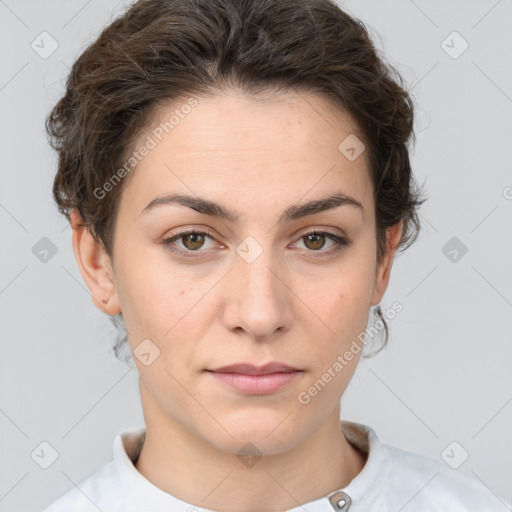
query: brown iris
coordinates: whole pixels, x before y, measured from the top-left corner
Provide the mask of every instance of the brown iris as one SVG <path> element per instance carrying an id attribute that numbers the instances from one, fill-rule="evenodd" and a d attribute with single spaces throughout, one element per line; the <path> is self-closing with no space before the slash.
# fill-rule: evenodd
<path id="1" fill-rule="evenodd" d="M 182 236 L 183 244 L 187 249 L 194 250 L 199 249 L 204 243 L 205 236 L 201 234 L 195 233 L 191 233 Z M 188 244 L 187 241 L 191 241 Z"/>
<path id="2" fill-rule="evenodd" d="M 325 235 L 313 233 L 306 235 L 303 237 L 305 240 L 305 245 L 310 249 L 317 250 L 322 248 L 325 244 Z M 308 242 L 310 242 L 310 245 L 308 245 Z"/>

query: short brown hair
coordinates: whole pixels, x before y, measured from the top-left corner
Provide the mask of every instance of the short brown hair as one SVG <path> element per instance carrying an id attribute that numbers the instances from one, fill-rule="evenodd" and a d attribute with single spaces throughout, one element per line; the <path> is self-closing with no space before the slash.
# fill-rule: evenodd
<path id="1" fill-rule="evenodd" d="M 65 93 L 47 117 L 46 124 L 50 144 L 58 153 L 58 168 L 53 187 L 53 195 L 59 209 L 69 220 L 71 210 L 76 209 L 96 240 L 112 256 L 115 221 L 123 183 L 109 191 L 107 200 L 98 200 L 95 190 L 102 187 L 119 167 L 143 127 L 147 126 L 156 107 L 191 94 L 210 94 L 234 87 L 251 94 L 292 90 L 318 92 L 351 115 L 359 128 L 358 135 L 365 144 L 375 199 L 377 254 L 378 262 L 386 250 L 386 229 L 398 223 L 403 224 L 399 247 L 402 252 L 416 239 L 420 227 L 417 210 L 423 201 L 413 180 L 409 157 L 409 144 L 414 138 L 413 124 L 414 112 L 413 102 L 398 72 L 380 57 L 363 22 L 345 13 L 333 0 L 139 0 L 102 32 L 75 61 L 67 80 Z M 122 343 L 123 338 L 115 347 L 116 356 Z M 384 319 L 379 307 L 376 312 Z"/>

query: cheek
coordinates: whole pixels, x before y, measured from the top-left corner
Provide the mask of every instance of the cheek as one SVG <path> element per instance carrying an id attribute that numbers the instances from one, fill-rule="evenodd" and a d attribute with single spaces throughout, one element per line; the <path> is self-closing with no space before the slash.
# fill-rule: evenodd
<path id="1" fill-rule="evenodd" d="M 131 347 L 134 351 L 141 341 L 148 338 L 160 349 L 161 360 L 170 368 L 174 368 L 179 361 L 183 368 L 192 363 L 197 347 L 197 341 L 201 339 L 210 323 L 208 313 L 214 309 L 213 296 L 207 292 L 213 287 L 210 281 L 194 274 L 192 267 L 182 268 L 172 265 L 161 248 L 153 248 L 143 251 L 132 246 L 124 252 L 117 264 L 116 281 L 124 321 L 129 337 Z"/>
<path id="2" fill-rule="evenodd" d="M 340 264 L 330 268 L 328 273 L 319 274 L 315 280 L 306 284 L 309 296 L 314 296 L 321 310 L 332 316 L 346 320 L 365 312 L 370 308 L 371 293 L 373 289 L 375 277 L 374 260 L 365 255 L 355 251 L 340 260 Z"/>
<path id="3" fill-rule="evenodd" d="M 143 239 L 138 239 L 135 234 L 128 235 L 124 237 L 120 235 L 117 242 L 120 248 L 116 263 L 118 270 L 115 275 L 118 280 L 118 289 L 124 300 L 129 303 L 134 303 L 143 308 L 155 306 L 165 297 L 172 297 L 181 284 L 179 280 L 179 275 L 174 275 L 169 266 L 166 267 L 165 253 L 164 249 Z"/>
<path id="4" fill-rule="evenodd" d="M 307 304 L 314 312 L 323 325 L 326 336 L 317 337 L 318 342 L 317 349 L 318 359 L 324 366 L 336 358 L 338 354 L 343 353 L 360 334 L 365 331 L 367 325 L 374 282 L 374 263 L 373 258 L 354 252 L 351 256 L 344 259 L 342 264 L 333 269 L 328 275 L 324 275 L 317 281 L 315 287 L 310 283 L 304 285 L 301 295 L 307 297 Z"/>
<path id="5" fill-rule="evenodd" d="M 155 257 L 155 253 L 159 248 L 144 251 L 132 244 L 127 243 L 116 261 L 116 285 L 125 324 L 135 341 L 140 338 L 158 338 L 172 327 L 183 314 L 188 306 L 186 300 L 190 294 L 185 293 L 187 288 L 178 275 L 165 268 L 162 261 Z M 123 245 L 123 240 L 119 239 L 119 247 Z"/>

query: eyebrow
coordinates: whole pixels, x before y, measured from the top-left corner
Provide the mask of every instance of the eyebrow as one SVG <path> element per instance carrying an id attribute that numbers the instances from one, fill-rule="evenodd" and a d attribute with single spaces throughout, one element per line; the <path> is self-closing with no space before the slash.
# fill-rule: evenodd
<path id="1" fill-rule="evenodd" d="M 149 212 L 160 206 L 167 205 L 182 205 L 193 209 L 197 212 L 235 223 L 239 220 L 240 216 L 236 210 L 232 210 L 214 202 L 200 197 L 181 194 L 170 194 L 153 199 L 142 211 L 141 214 Z M 353 197 L 340 193 L 335 194 L 301 204 L 289 206 L 281 215 L 279 222 L 281 224 L 341 206 L 352 206 L 358 208 L 363 213 L 364 209 L 361 203 Z"/>

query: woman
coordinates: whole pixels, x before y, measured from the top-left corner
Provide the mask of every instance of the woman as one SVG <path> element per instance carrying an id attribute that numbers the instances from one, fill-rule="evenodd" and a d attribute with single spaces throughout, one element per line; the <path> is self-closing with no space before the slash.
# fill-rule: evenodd
<path id="1" fill-rule="evenodd" d="M 395 253 L 413 243 L 419 228 L 417 209 L 422 202 L 411 173 L 408 150 L 413 133 L 413 103 L 396 75 L 379 57 L 362 23 L 345 14 L 330 0 L 140 0 L 104 31 L 73 65 L 65 94 L 48 117 L 47 127 L 60 161 L 53 189 L 56 202 L 73 227 L 73 252 L 96 305 L 121 323 L 128 335 L 116 345 L 116 354 L 128 345 L 138 370 L 146 428 L 123 431 L 114 441 L 114 460 L 47 508 L 45 512 L 99 510 L 347 511 L 360 512 L 405 510 L 430 511 L 503 510 L 503 506 L 478 482 L 436 462 L 380 443 L 371 427 L 340 419 L 340 400 L 363 352 L 371 307 L 385 320 L 379 304 L 386 290 Z"/>

